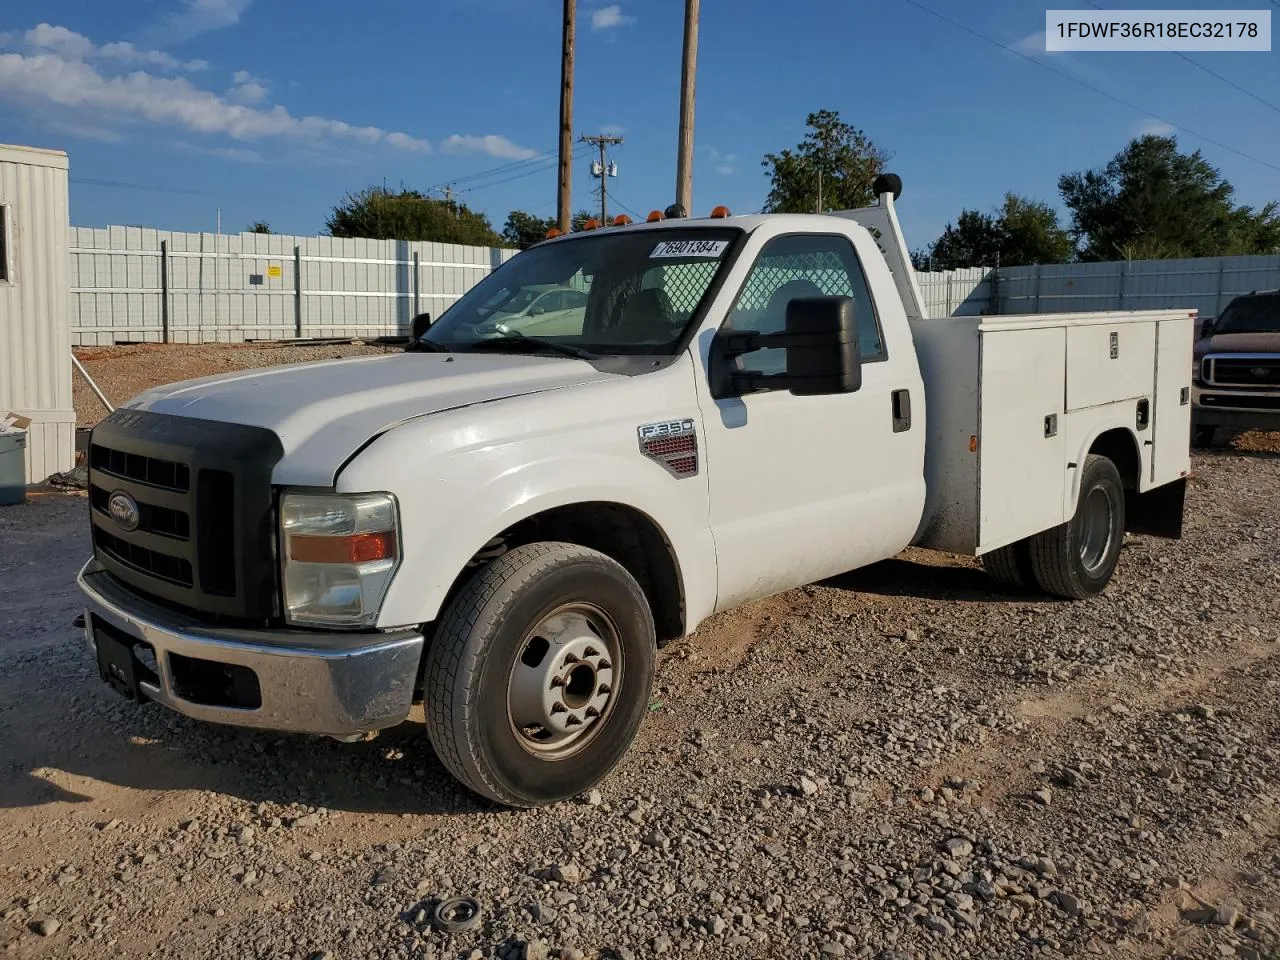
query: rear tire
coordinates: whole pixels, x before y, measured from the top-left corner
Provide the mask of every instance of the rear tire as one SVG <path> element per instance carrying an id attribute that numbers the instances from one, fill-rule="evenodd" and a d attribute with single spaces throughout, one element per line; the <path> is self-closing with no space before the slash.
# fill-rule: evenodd
<path id="1" fill-rule="evenodd" d="M 1029 547 L 1026 540 L 1022 540 L 982 555 L 981 561 L 986 572 L 996 582 L 1015 589 L 1024 590 L 1033 586 L 1035 582 L 1031 567 Z"/>
<path id="2" fill-rule="evenodd" d="M 517 547 L 477 571 L 445 608 L 426 658 L 425 711 L 430 739 L 442 763 L 470 790 L 508 806 L 528 808 L 582 794 L 607 776 L 625 755 L 646 712 L 655 670 L 656 636 L 649 604 L 637 582 L 622 566 L 603 554 L 572 543 L 544 542 Z"/>
<path id="3" fill-rule="evenodd" d="M 1113 462 L 1105 457 L 1091 454 L 1086 457 L 1082 473 L 1077 509 L 1070 521 L 1031 537 L 1028 542 L 1031 570 L 1038 585 L 1047 593 L 1069 599 L 1082 599 L 1096 595 L 1103 590 L 1113 575 L 1124 539 L 1125 519 L 1124 489 L 1119 473 Z"/>

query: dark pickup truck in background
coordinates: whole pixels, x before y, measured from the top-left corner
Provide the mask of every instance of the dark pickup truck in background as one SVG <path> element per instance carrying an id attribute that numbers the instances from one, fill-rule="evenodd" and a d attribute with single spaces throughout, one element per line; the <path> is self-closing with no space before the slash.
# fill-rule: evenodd
<path id="1" fill-rule="evenodd" d="M 1212 445 L 1219 427 L 1238 430 L 1280 430 L 1280 290 L 1246 294 L 1233 299 L 1220 316 L 1206 324 L 1205 336 L 1195 345 L 1192 394 L 1193 439 L 1196 446 Z"/>

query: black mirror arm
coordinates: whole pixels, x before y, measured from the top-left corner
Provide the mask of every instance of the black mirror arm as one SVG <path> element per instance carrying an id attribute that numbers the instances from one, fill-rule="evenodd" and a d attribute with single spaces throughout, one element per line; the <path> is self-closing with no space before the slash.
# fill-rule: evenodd
<path id="1" fill-rule="evenodd" d="M 783 349 L 795 347 L 829 347 L 840 343 L 853 342 L 854 334 L 847 338 L 834 337 L 829 333 L 794 333 L 782 332 L 767 334 L 751 331 L 730 332 L 723 335 L 721 349 L 726 357 L 736 357 L 762 349 Z"/>

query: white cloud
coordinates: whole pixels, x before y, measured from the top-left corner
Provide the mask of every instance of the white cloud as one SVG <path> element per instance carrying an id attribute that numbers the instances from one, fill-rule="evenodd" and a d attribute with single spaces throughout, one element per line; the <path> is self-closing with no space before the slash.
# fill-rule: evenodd
<path id="1" fill-rule="evenodd" d="M 714 166 L 715 173 L 722 175 L 734 175 L 738 170 L 737 163 L 738 155 L 733 153 L 723 153 L 713 147 L 707 147 L 706 151 L 708 158 Z"/>
<path id="2" fill-rule="evenodd" d="M 1046 33 L 1042 30 L 1027 35 L 1008 45 L 1009 50 L 1029 56 L 1054 56 L 1062 51 L 1046 51 Z"/>
<path id="3" fill-rule="evenodd" d="M 591 29 L 596 30 L 610 29 L 628 25 L 635 22 L 636 17 L 623 14 L 621 7 L 615 4 L 593 10 L 591 14 Z"/>
<path id="4" fill-rule="evenodd" d="M 1175 133 L 1178 128 L 1162 120 L 1154 118 L 1147 118 L 1137 127 L 1137 136 L 1144 136 L 1149 135 L 1162 137 L 1169 136 Z"/>
<path id="5" fill-rule="evenodd" d="M 188 40 L 203 33 L 235 25 L 254 0 L 183 0 L 182 8 L 169 14 L 147 33 L 148 40 L 159 47 Z"/>
<path id="6" fill-rule="evenodd" d="M 24 34 L 25 46 L 35 52 L 47 52 L 69 60 L 104 60 L 126 65 L 154 67 L 166 71 L 200 71 L 208 68 L 208 62 L 203 60 L 181 61 L 166 52 L 155 50 L 142 50 L 127 42 L 112 42 L 99 47 L 83 35 L 62 26 L 41 23 Z"/>
<path id="7" fill-rule="evenodd" d="M 182 151 L 218 157 L 244 163 L 260 163 L 264 161 L 263 156 L 257 151 L 243 148 L 221 147 L 210 147 L 179 141 L 173 145 Z"/>
<path id="8" fill-rule="evenodd" d="M 384 143 L 399 149 L 425 153 L 430 147 L 426 140 L 372 126 L 355 126 L 340 120 L 317 116 L 294 117 L 284 106 L 260 108 L 234 103 L 226 98 L 195 86 L 186 78 L 159 77 L 142 71 L 113 76 L 102 72 L 93 64 L 44 52 L 36 55 L 0 54 L 0 100 L 9 100 L 43 111 L 55 106 L 74 112 L 91 112 L 98 124 L 141 121 L 245 141 L 267 138 L 351 141 L 373 144 Z"/>
<path id="9" fill-rule="evenodd" d="M 253 75 L 247 70 L 238 70 L 233 75 L 233 86 L 227 93 L 228 99 L 245 104 L 257 104 L 266 99 L 268 91 L 266 81 Z"/>
<path id="10" fill-rule="evenodd" d="M 251 82 L 235 86 L 228 93 L 229 98 L 244 104 L 253 104 L 262 102 L 267 97 L 267 89 L 263 84 L 256 82 Z"/>
<path id="11" fill-rule="evenodd" d="M 499 159 L 521 160 L 531 158 L 539 155 L 538 151 L 522 147 L 499 135 L 472 136 L 453 134 L 443 142 L 444 149 L 461 152 L 481 152 Z"/>
<path id="12" fill-rule="evenodd" d="M 626 128 L 624 126 L 616 124 L 606 124 L 599 127 L 600 132 L 607 135 L 615 136 L 619 136 L 625 133 Z"/>

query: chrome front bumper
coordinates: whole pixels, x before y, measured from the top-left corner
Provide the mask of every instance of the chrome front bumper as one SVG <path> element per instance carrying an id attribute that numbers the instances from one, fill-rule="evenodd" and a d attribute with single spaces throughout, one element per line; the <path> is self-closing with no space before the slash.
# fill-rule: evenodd
<path id="1" fill-rule="evenodd" d="M 425 638 L 419 631 L 408 630 L 386 633 L 351 633 L 291 630 L 250 630 L 215 627 L 147 601 L 128 590 L 91 560 L 76 579 L 87 600 L 84 631 L 95 652 L 94 618 L 152 649 L 157 683 L 141 679 L 137 687 L 145 697 L 198 720 L 276 730 L 320 734 L 346 739 L 398 724 L 406 718 L 412 703 Z M 172 655 L 210 664 L 247 668 L 256 676 L 260 692 L 260 707 L 252 708 L 198 701 L 182 693 L 175 681 Z"/>

